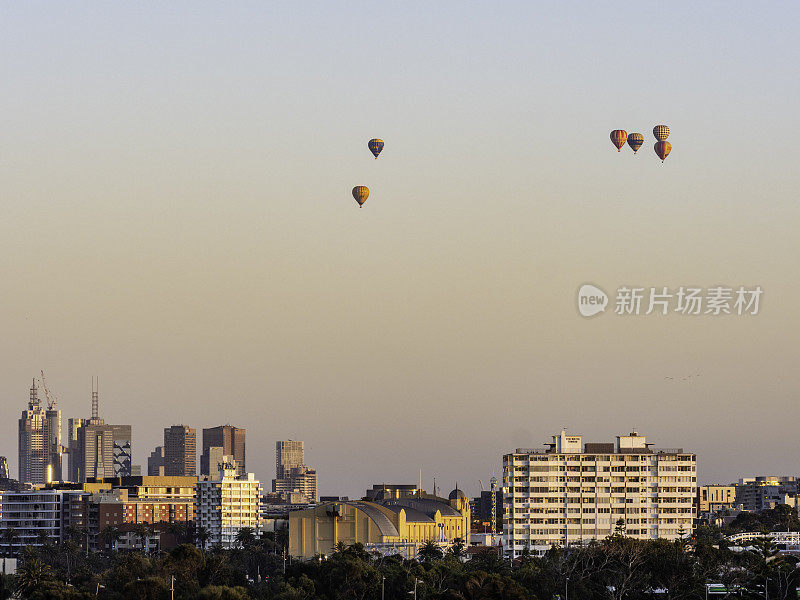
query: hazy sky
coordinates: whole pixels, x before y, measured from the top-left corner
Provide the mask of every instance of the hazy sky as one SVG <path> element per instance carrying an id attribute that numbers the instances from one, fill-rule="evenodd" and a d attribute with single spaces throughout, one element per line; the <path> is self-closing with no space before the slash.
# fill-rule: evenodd
<path id="1" fill-rule="evenodd" d="M 701 481 L 726 481 L 753 474 L 798 472 L 800 257 L 797 149 L 800 133 L 797 2 L 743 3 L 187 2 L 0 3 L 0 397 L 4 418 L 0 448 L 17 471 L 17 420 L 26 403 L 31 379 L 43 368 L 66 418 L 90 413 L 90 376 L 100 377 L 101 414 L 108 422 L 133 424 L 135 462 L 141 465 L 171 423 L 207 427 L 229 422 L 247 429 L 248 467 L 270 485 L 276 439 L 305 439 L 307 462 L 318 469 L 321 493 L 360 494 L 374 482 L 416 482 L 421 467 L 426 488 L 434 476 L 446 492 L 456 481 L 471 493 L 501 469 L 501 454 L 520 446 L 538 446 L 563 426 L 593 442 L 636 429 L 658 445 L 696 450 Z M 762 285 L 761 314 L 754 317 L 580 317 L 575 292 L 586 281 L 603 286 Z M 615 152 L 607 136 L 615 127 L 646 134 L 639 154 Z M 668 123 L 673 151 L 663 166 L 653 153 L 652 126 Z M 349 194 L 353 185 L 369 185 L 372 194 L 361 211 Z M 378 162 L 365 147 L 371 136 L 387 141 Z M 688 382 L 664 379 L 701 373 Z"/>

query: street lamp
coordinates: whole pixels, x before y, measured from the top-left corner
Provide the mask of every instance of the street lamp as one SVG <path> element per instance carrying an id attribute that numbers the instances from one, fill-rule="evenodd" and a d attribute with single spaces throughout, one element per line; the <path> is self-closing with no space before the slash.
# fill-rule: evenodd
<path id="1" fill-rule="evenodd" d="M 384 600 L 385 585 L 385 581 L 386 577 L 384 576 L 382 576 L 381 591 L 381 600 Z"/>

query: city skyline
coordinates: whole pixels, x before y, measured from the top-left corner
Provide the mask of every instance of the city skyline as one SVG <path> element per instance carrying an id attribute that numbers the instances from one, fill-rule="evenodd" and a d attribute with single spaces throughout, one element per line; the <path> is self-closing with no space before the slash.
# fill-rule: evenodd
<path id="1" fill-rule="evenodd" d="M 194 463 L 196 475 L 202 474 L 199 467 L 203 454 L 200 446 L 196 444 L 196 432 L 198 428 L 204 432 L 220 432 L 227 429 L 242 433 L 247 430 L 228 424 L 208 427 L 185 425 L 173 425 L 159 429 L 162 433 L 161 443 L 153 448 L 134 451 L 131 466 L 140 467 L 142 474 L 148 474 L 148 462 L 152 452 L 164 447 L 164 439 L 169 431 L 184 430 L 191 434 L 191 442 L 194 449 Z M 279 466 L 282 448 L 287 448 L 283 452 L 290 457 L 289 462 L 295 467 L 304 462 L 306 440 L 277 440 L 272 447 L 272 456 L 264 462 L 257 462 L 257 469 L 249 471 L 255 474 L 257 479 L 262 479 L 266 476 L 271 478 L 269 468 L 273 468 L 272 474 L 278 474 Z M 736 475 L 728 479 L 710 479 L 703 476 L 702 470 L 698 467 L 697 472 L 698 477 L 697 486 L 717 484 L 728 485 L 746 479 L 756 473 L 795 473 L 791 468 L 783 470 L 765 467 L 748 471 L 737 467 L 732 468 Z M 319 489 L 317 495 L 359 497 L 358 486 L 364 483 L 356 483 L 356 489 L 326 489 L 318 487 L 316 470 L 310 470 L 314 475 L 315 489 Z M 460 483 L 458 477 L 450 477 L 456 486 L 467 491 L 469 495 L 474 496 L 479 495 L 483 482 L 488 483 L 489 478 L 484 474 L 476 478 L 473 485 L 468 478 L 466 484 Z M 529 448 L 540 452 L 552 444 L 543 441 L 538 444 L 520 444 L 502 449 L 500 457 L 521 448 Z M 67 481 L 74 468 L 71 463 L 69 454 L 64 454 L 62 460 L 63 475 L 62 480 Z M 100 398 L 99 390 L 95 387 L 95 378 L 92 376 L 92 385 L 91 398 L 93 412 L 99 405 Z M 14 476 L 18 471 L 17 463 L 13 459 L 15 455 L 12 451 L 5 455 L 0 455 L 12 459 L 8 462 L 10 473 Z M 437 477 L 435 473 L 421 480 L 423 490 L 433 490 L 433 480 Z M 412 477 L 399 477 L 385 476 L 381 478 L 383 482 L 402 480 L 406 483 L 417 483 Z M 104 419 L 95 416 L 92 412 L 95 425 L 113 428 L 128 427 L 124 425 L 105 425 Z M 440 474 L 436 488 L 447 487 L 451 483 L 446 479 L 442 479 Z M 38 381 L 34 378 L 34 383 L 29 392 L 29 404 L 35 396 L 34 389 Z M 84 426 L 90 424 L 93 419 L 83 419 L 69 418 L 73 420 L 82 421 Z M 493 474 L 502 473 L 502 461 L 498 461 L 501 467 L 492 471 Z M 580 438 L 586 438 L 590 444 L 599 445 L 584 435 L 579 435 Z M 135 434 L 130 433 L 133 440 L 133 448 L 137 448 Z M 244 453 L 244 441 L 242 437 L 240 452 Z M 246 470 L 236 469 L 240 475 L 246 475 Z M 578 431 L 573 428 L 565 428 L 562 434 L 566 434 L 567 430 Z M 637 428 L 631 428 L 631 435 L 635 435 Z M 698 465 L 702 463 L 702 457 L 697 458 Z M 300 462 L 296 465 L 295 454 Z M 171 475 L 183 475 L 183 473 L 172 473 Z M 601 434 L 597 439 L 604 439 Z M 163 475 L 170 476 L 166 471 Z M 65 427 L 62 424 L 62 432 Z M 446 472 L 444 476 L 449 477 Z"/>
<path id="2" fill-rule="evenodd" d="M 8 3 L 0 7 L 0 52 L 5 94 L 1 94 L 0 218 L 0 398 L 7 415 L 0 449 L 17 473 L 14 430 L 32 377 L 43 367 L 64 419 L 88 416 L 89 375 L 99 374 L 105 419 L 133 426 L 134 464 L 142 465 L 173 423 L 201 428 L 230 422 L 248 428 L 247 469 L 271 482 L 275 440 L 303 439 L 322 494 L 354 495 L 378 479 L 424 484 L 461 485 L 472 494 L 500 468 L 499 457 L 517 447 L 539 446 L 564 425 L 592 441 L 637 428 L 653 440 L 693 448 L 702 482 L 726 482 L 756 472 L 794 473 L 800 443 L 792 427 L 800 413 L 793 349 L 800 332 L 797 309 L 800 206 L 794 140 L 799 121 L 795 26 L 800 6 L 794 2 L 575 5 L 511 1 L 502 6 L 457 3 L 270 3 L 200 4 L 180 0 L 165 5 Z M 575 295 L 585 283 L 602 289 L 737 286 L 764 290 L 757 316 L 579 314 Z M 609 131 L 643 132 L 646 142 L 637 153 L 611 145 Z M 668 125 L 672 152 L 663 164 L 653 151 L 653 126 Z M 361 210 L 350 191 L 361 184 L 371 191 Z M 377 161 L 366 145 L 375 137 L 386 143 Z"/>

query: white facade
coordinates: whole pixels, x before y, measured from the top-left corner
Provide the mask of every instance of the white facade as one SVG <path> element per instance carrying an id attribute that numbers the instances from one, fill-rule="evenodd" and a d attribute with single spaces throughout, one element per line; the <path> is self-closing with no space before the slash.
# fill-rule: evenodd
<path id="1" fill-rule="evenodd" d="M 250 528 L 258 536 L 260 517 L 261 486 L 252 473 L 237 477 L 234 470 L 225 470 L 222 477 L 217 479 L 200 479 L 197 483 L 197 506 L 196 519 L 198 527 L 204 527 L 209 533 L 208 546 L 219 544 L 226 548 L 237 547 L 236 537 L 240 530 Z"/>
<path id="2" fill-rule="evenodd" d="M 64 532 L 67 527 L 83 524 L 83 510 L 81 499 L 87 494 L 79 490 L 30 490 L 17 492 L 7 491 L 2 494 L 2 515 L 0 519 L 0 537 L 4 551 L 17 555 L 27 546 L 40 546 L 44 543 L 59 543 L 63 541 Z M 13 529 L 14 535 L 13 545 L 3 538 L 7 529 Z"/>
<path id="3" fill-rule="evenodd" d="M 519 556 L 526 547 L 533 553 L 542 553 L 553 545 L 564 546 L 605 538 L 621 527 L 627 536 L 642 539 L 675 539 L 692 534 L 694 514 L 693 501 L 696 493 L 696 455 L 677 449 L 652 449 L 642 435 L 617 436 L 615 443 L 583 445 L 581 436 L 569 436 L 562 430 L 547 450 L 519 449 L 503 457 L 503 499 L 504 505 L 503 546 L 507 555 Z"/>

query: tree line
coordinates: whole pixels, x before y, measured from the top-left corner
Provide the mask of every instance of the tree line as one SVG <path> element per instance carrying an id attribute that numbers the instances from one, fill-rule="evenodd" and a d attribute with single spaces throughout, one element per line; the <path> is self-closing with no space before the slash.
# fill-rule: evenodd
<path id="1" fill-rule="evenodd" d="M 433 542 L 424 545 L 415 559 L 371 553 L 360 544 L 349 546 L 340 543 L 332 555 L 305 561 L 291 561 L 286 554 L 286 531 L 256 536 L 252 530 L 241 530 L 236 549 L 206 548 L 204 542 L 184 543 L 168 552 L 118 551 L 112 548 L 87 554 L 75 541 L 24 547 L 16 576 L 0 575 L 0 600 L 16 596 L 28 600 L 87 600 L 94 597 L 110 600 L 244 600 L 409 600 L 413 598 L 439 600 L 706 600 L 706 583 L 720 584 L 715 597 L 721 600 L 747 599 L 796 600 L 800 577 L 797 557 L 781 553 L 768 538 L 757 539 L 750 551 L 736 552 L 727 547 L 721 530 L 707 526 L 698 528 L 692 538 L 681 540 L 636 540 L 619 531 L 605 539 L 581 547 L 553 548 L 541 557 L 526 551 L 512 562 L 493 549 L 468 549 L 460 542 L 445 552 Z"/>

